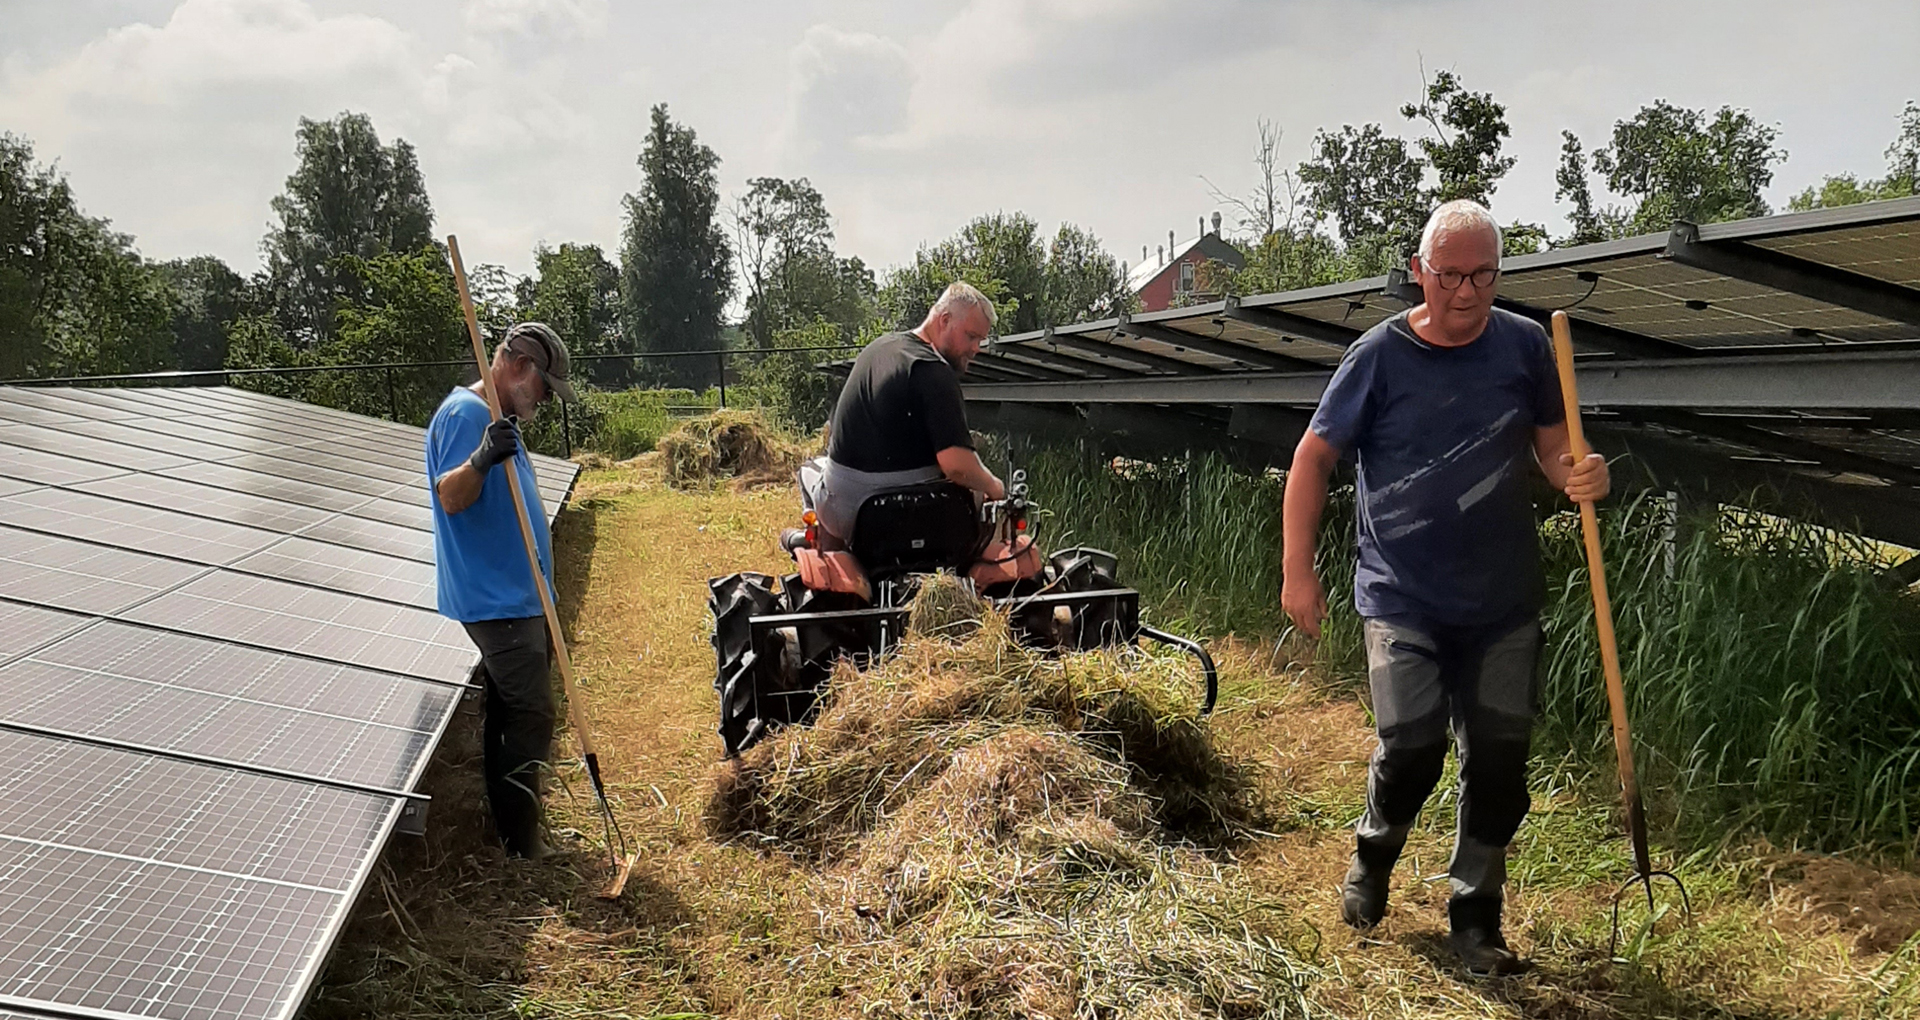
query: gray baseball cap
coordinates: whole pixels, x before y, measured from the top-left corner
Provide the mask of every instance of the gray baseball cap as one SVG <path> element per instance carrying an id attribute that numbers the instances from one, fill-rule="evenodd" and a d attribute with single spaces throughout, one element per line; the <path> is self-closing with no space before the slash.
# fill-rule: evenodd
<path id="1" fill-rule="evenodd" d="M 510 327 L 503 342 L 512 349 L 527 356 L 533 363 L 550 391 L 564 401 L 570 403 L 578 401 L 577 395 L 570 383 L 570 358 L 565 345 L 555 330 L 542 322 L 522 322 Z"/>

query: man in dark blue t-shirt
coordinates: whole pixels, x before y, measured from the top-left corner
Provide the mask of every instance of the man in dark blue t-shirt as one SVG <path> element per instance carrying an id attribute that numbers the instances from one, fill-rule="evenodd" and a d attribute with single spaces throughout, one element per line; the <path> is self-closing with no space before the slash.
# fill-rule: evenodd
<path id="1" fill-rule="evenodd" d="M 1507 948 L 1500 931 L 1506 849 L 1529 807 L 1525 770 L 1536 696 L 1544 583 L 1527 480 L 1536 469 L 1572 499 L 1602 499 L 1610 486 L 1604 459 L 1595 454 L 1574 463 L 1553 356 L 1545 332 L 1533 321 L 1492 307 L 1501 251 L 1498 226 L 1483 206 L 1459 200 L 1436 209 L 1409 265 L 1426 301 L 1368 331 L 1348 349 L 1294 455 L 1285 491 L 1283 607 L 1304 633 L 1317 637 L 1327 612 L 1324 590 L 1314 571 L 1314 544 L 1332 469 L 1343 454 L 1357 461 L 1356 608 L 1363 618 L 1378 743 L 1369 767 L 1367 810 L 1357 826 L 1356 851 L 1343 888 L 1343 917 L 1356 928 L 1369 928 L 1384 918 L 1390 874 L 1420 808 L 1442 773 L 1450 728 L 1459 751 L 1461 783 L 1449 913 L 1453 948 L 1476 974 L 1513 973 L 1526 965 Z"/>

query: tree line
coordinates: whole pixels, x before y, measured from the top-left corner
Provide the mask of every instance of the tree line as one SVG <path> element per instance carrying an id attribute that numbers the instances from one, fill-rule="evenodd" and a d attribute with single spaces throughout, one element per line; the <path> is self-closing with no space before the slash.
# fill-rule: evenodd
<path id="1" fill-rule="evenodd" d="M 0 377 L 460 360 L 468 347 L 423 168 L 405 139 L 383 142 L 368 116 L 345 112 L 329 120 L 300 119 L 295 131 L 296 167 L 273 202 L 259 272 L 244 277 L 212 255 L 156 262 L 141 256 L 132 238 L 82 211 L 63 174 L 37 160 L 29 140 L 0 133 Z M 620 249 L 570 242 L 540 247 L 525 278 L 491 264 L 474 265 L 471 280 L 482 321 L 495 328 L 520 317 L 547 320 L 566 338 L 586 380 L 600 387 L 709 384 L 716 376 L 710 353 L 741 347 L 801 349 L 862 342 L 887 330 L 913 326 L 948 282 L 966 278 L 996 301 L 1004 334 L 1107 315 L 1133 307 L 1122 264 L 1088 231 L 1066 222 L 1049 232 L 1023 212 L 985 214 L 880 275 L 857 257 L 838 253 L 826 198 L 805 178 L 754 177 L 730 199 L 718 187 L 719 156 L 662 104 L 655 106 L 638 158 L 639 188 L 623 198 Z M 1255 187 L 1243 194 L 1211 189 L 1236 219 L 1227 239 L 1245 256 L 1243 266 L 1208 265 L 1201 289 L 1246 294 L 1311 286 L 1380 273 L 1404 260 L 1433 204 L 1468 197 L 1490 205 L 1516 160 L 1502 151 L 1510 134 L 1505 105 L 1441 70 L 1397 113 L 1410 138 L 1379 122 L 1316 131 L 1306 160 L 1289 169 L 1279 160 L 1280 130 L 1258 123 Z M 1505 232 L 1509 255 L 1665 229 L 1677 218 L 1705 222 L 1770 213 L 1762 194 L 1787 156 L 1776 130 L 1742 109 L 1691 110 L 1658 100 L 1617 123 L 1598 149 L 1566 131 L 1554 180 L 1570 226 L 1563 237 L 1516 218 Z M 454 368 L 405 372 L 396 381 L 334 371 L 253 380 L 259 387 L 359 411 L 420 421 L 461 373 Z M 1920 177 L 1920 103 L 1900 109 L 1884 175 L 1833 175 L 1789 199 L 1793 210 L 1913 195 Z M 832 354 L 798 351 L 741 365 L 741 379 L 806 425 L 822 416 L 832 387 L 811 365 Z M 697 355 L 648 361 L 591 357 L 633 352 Z M 1619 201 L 1599 203 L 1596 181 Z"/>

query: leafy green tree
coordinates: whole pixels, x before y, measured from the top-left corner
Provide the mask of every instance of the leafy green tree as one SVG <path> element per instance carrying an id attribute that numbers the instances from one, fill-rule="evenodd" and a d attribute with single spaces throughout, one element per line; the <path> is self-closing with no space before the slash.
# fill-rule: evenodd
<path id="1" fill-rule="evenodd" d="M 1426 163 L 1408 151 L 1405 141 L 1384 134 L 1379 124 L 1370 123 L 1357 130 L 1346 124 L 1338 133 L 1316 132 L 1312 159 L 1298 167 L 1298 175 L 1316 223 L 1331 219 L 1357 270 L 1379 273 L 1402 262 L 1415 248 L 1428 211 L 1427 192 L 1421 187 Z"/>
<path id="2" fill-rule="evenodd" d="M 167 261 L 156 267 L 172 288 L 178 299 L 171 325 L 179 368 L 192 371 L 217 369 L 225 366 L 228 344 L 228 327 L 246 311 L 251 299 L 247 282 L 217 257 L 208 255 Z"/>
<path id="3" fill-rule="evenodd" d="M 1516 158 L 1500 155 L 1503 141 L 1510 133 L 1503 105 L 1495 101 L 1490 93 L 1467 91 L 1453 71 L 1442 70 L 1426 85 L 1422 102 L 1402 106 L 1401 114 L 1409 120 L 1425 120 L 1438 137 L 1420 139 L 1418 144 L 1438 176 L 1438 183 L 1425 204 L 1434 205 L 1458 199 L 1469 199 L 1488 206 L 1499 181 L 1513 166 Z"/>
<path id="4" fill-rule="evenodd" d="M 764 176 L 753 180 L 733 211 L 736 252 L 747 293 L 745 329 L 755 346 L 768 346 L 777 331 L 807 327 L 818 319 L 837 324 L 846 338 L 859 333 L 872 316 L 876 289 L 871 271 L 857 258 L 840 258 L 833 251 L 831 220 L 822 197 L 804 177 L 788 181 Z"/>
<path id="5" fill-rule="evenodd" d="M 1572 231 L 1561 243 L 1565 245 L 1577 245 L 1594 243 L 1608 239 L 1600 216 L 1596 211 L 1589 181 L 1586 156 L 1580 139 L 1571 131 L 1562 130 L 1563 143 L 1560 164 L 1556 172 L 1556 201 L 1570 201 L 1574 208 L 1567 216 Z"/>
<path id="6" fill-rule="evenodd" d="M 1606 178 L 1610 190 L 1636 201 L 1627 223 L 1633 233 L 1665 232 L 1675 220 L 1710 222 L 1764 215 L 1770 211 L 1760 192 L 1773 181 L 1773 166 L 1786 158 L 1786 152 L 1776 147 L 1777 129 L 1756 121 L 1749 112 L 1724 106 L 1712 116 L 1657 100 L 1628 120 L 1616 122 L 1610 146 L 1594 151 L 1593 167 Z"/>
<path id="7" fill-rule="evenodd" d="M 639 191 L 624 198 L 627 219 L 621 255 L 622 323 L 624 334 L 643 350 L 661 352 L 718 351 L 722 346 L 722 315 L 732 292 L 731 249 L 718 218 L 717 155 L 698 140 L 692 128 L 672 122 L 665 104 L 653 106 L 651 127 L 638 161 L 645 179 Z M 654 377 L 686 381 L 710 379 L 710 366 L 683 358 L 655 362 Z"/>
<path id="8" fill-rule="evenodd" d="M 1798 211 L 1849 205 L 1870 201 L 1912 196 L 1920 191 L 1920 103 L 1909 101 L 1900 115 L 1901 132 L 1884 152 L 1889 165 L 1887 176 L 1879 179 L 1861 178 L 1849 173 L 1826 177 L 1819 186 L 1811 186 L 1789 200 L 1789 208 Z"/>
<path id="9" fill-rule="evenodd" d="M 1502 229 L 1502 255 L 1508 257 L 1532 254 L 1545 250 L 1549 245 L 1549 236 L 1544 225 L 1519 221 L 1515 221 Z"/>
<path id="10" fill-rule="evenodd" d="M 0 133 L 0 342 L 0 377 L 149 371 L 173 367 L 175 360 L 170 324 L 177 300 L 166 278 L 134 249 L 131 237 L 111 230 L 107 221 L 86 216 L 78 207 L 63 176 L 36 161 L 29 141 Z"/>
<path id="11" fill-rule="evenodd" d="M 557 330 L 575 359 L 575 375 L 604 388 L 624 388 L 633 384 L 639 373 L 638 360 L 618 359 L 584 362 L 583 357 L 628 352 L 620 331 L 620 273 L 597 245 L 564 243 L 557 248 L 540 247 L 535 253 L 536 273 L 522 293 L 522 316 L 544 322 Z"/>
<path id="12" fill-rule="evenodd" d="M 1217 260 L 1210 260 L 1201 269 L 1201 285 L 1205 290 L 1242 296 L 1299 289 L 1339 282 L 1368 274 L 1356 271 L 1342 248 L 1327 234 L 1308 225 L 1274 230 L 1254 240 L 1233 242 L 1242 254 L 1243 263 L 1239 268 Z"/>
<path id="13" fill-rule="evenodd" d="M 360 275 L 346 268 L 345 258 L 372 259 L 392 252 L 407 253 L 434 246 L 432 209 L 413 147 L 402 139 L 385 146 L 365 114 L 344 113 L 329 121 L 300 120 L 296 133 L 297 169 L 286 180 L 285 191 L 270 204 L 279 221 L 262 243 L 269 289 L 277 316 L 295 345 L 314 346 L 334 336 L 337 310 L 365 298 Z"/>
<path id="14" fill-rule="evenodd" d="M 916 327 L 943 290 L 958 279 L 979 287 L 994 303 L 999 316 L 997 332 L 1006 335 L 1108 315 L 1131 302 L 1116 260 L 1102 249 L 1097 238 L 1072 224 L 1063 224 L 1050 242 L 1043 242 L 1036 222 L 1022 213 L 985 215 L 970 222 L 954 237 L 918 252 L 913 263 L 892 271 L 880 292 L 881 319 L 895 329 Z"/>

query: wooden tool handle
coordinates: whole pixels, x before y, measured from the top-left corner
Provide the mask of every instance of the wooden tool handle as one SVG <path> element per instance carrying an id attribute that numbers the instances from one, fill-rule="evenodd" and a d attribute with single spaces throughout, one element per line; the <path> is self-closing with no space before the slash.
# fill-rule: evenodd
<path id="1" fill-rule="evenodd" d="M 598 759 L 580 699 L 576 695 L 570 660 L 552 594 L 540 565 L 531 522 L 526 508 L 516 466 L 508 463 L 505 472 L 533 580 L 541 602 L 556 659 L 561 673 L 569 715 L 584 759 Z M 493 384 L 482 335 L 476 316 L 456 237 L 451 235 L 446 239 L 479 374 L 483 394 L 495 421 L 503 418 L 502 405 Z"/>
<path id="2" fill-rule="evenodd" d="M 1637 863 L 1643 875 L 1651 868 L 1645 834 L 1644 814 L 1637 783 L 1629 721 L 1595 509 L 1592 502 L 1582 500 L 1579 505 L 1599 641 L 1620 779 Z M 1576 464 L 1591 453 L 1581 423 L 1569 319 L 1563 310 L 1552 314 L 1552 333 L 1571 451 Z"/>

